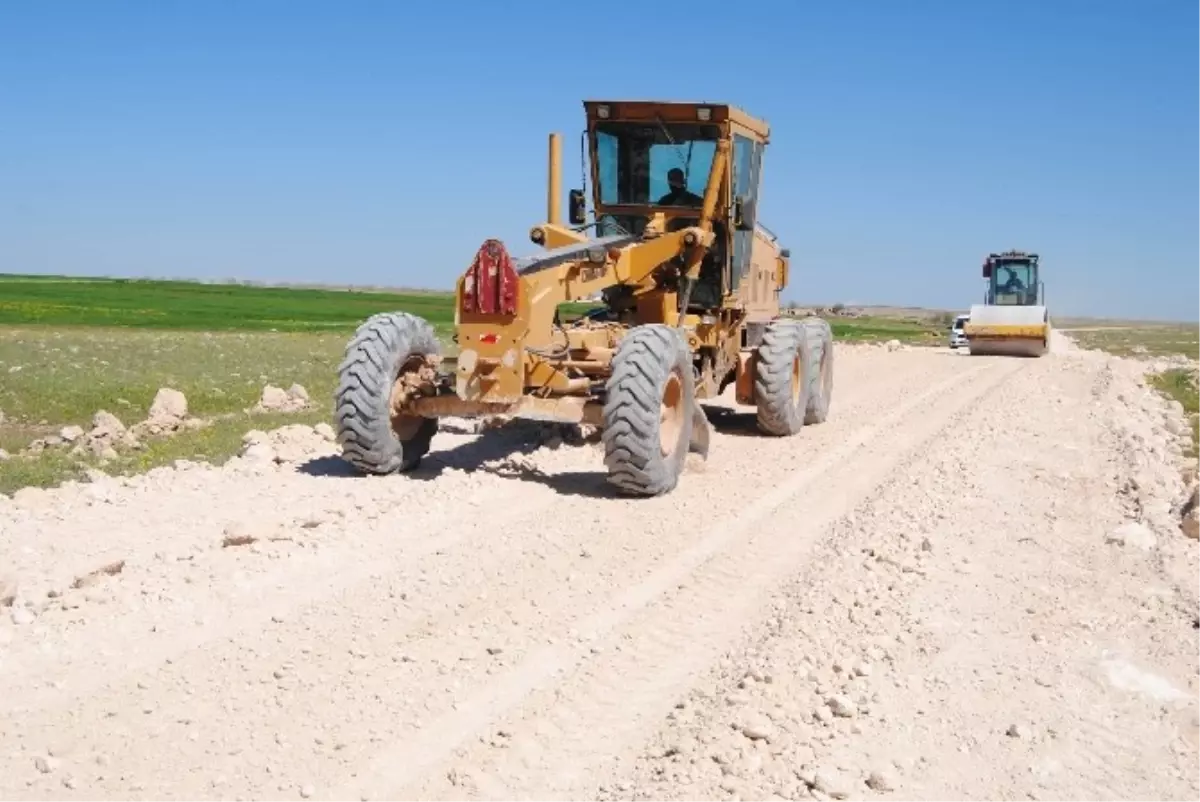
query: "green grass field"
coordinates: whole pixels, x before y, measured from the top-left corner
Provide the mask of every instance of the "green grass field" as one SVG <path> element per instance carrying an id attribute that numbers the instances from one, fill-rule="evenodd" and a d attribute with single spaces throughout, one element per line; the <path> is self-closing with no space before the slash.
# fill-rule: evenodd
<path id="1" fill-rule="evenodd" d="M 445 292 L 396 292 L 282 288 L 175 281 L 0 275 L 0 448 L 14 455 L 36 438 L 55 434 L 67 424 L 88 427 L 96 410 L 108 410 L 129 425 L 144 419 L 157 388 L 166 386 L 184 392 L 193 416 L 216 419 L 212 426 L 154 442 L 105 466 L 107 472 L 140 471 L 182 458 L 201 458 L 218 463 L 237 451 L 242 433 L 251 427 L 268 428 L 287 421 L 314 423 L 331 417 L 336 368 L 349 335 L 367 317 L 381 311 L 404 310 L 422 316 L 434 326 L 448 353 L 452 355 L 453 295 Z M 830 320 L 836 339 L 875 341 L 896 339 L 913 344 L 943 344 L 943 326 L 927 320 L 879 317 L 835 318 Z M 47 486 L 75 477 L 96 461 L 50 450 L 38 457 L 0 460 L 0 493 L 28 485 Z M 290 417 L 248 415 L 267 382 L 285 388 L 296 382 L 308 389 L 314 408 Z M 590 304 L 564 304 L 559 311 L 566 321 L 584 313 Z"/>
<path id="2" fill-rule="evenodd" d="M 175 281 L 8 275 L 0 275 L 0 325 L 52 325 L 58 327 L 93 327 L 188 331 L 348 332 L 373 313 L 402 309 L 427 319 L 444 338 L 449 336 L 454 322 L 453 295 L 448 292 L 401 293 L 279 288 Z M 907 341 L 933 341 L 945 336 L 942 330 L 927 320 L 874 317 L 830 319 L 836 337 L 851 339 L 899 339 Z M 559 308 L 567 320 L 592 307 L 587 303 L 571 303 Z"/>
<path id="3" fill-rule="evenodd" d="M 1115 355 L 1129 357 L 1164 356 L 1182 354 L 1195 359 L 1200 349 L 1200 327 L 1193 325 L 1173 324 L 1086 325 L 1074 328 L 1064 326 L 1061 330 L 1073 339 L 1080 347 L 1097 350 L 1102 350 Z"/>
<path id="4" fill-rule="evenodd" d="M 0 275 L 0 324 L 38 324 L 65 327 L 111 327 L 165 330 L 318 332 L 351 330 L 362 320 L 377 312 L 403 309 L 425 318 L 442 334 L 449 334 L 454 319 L 451 293 L 393 293 L 279 288 L 173 281 L 121 279 L 77 279 Z"/>
<path id="5" fill-rule="evenodd" d="M 351 331 L 373 313 L 402 309 L 424 317 L 434 326 L 448 354 L 452 354 L 453 296 L 446 292 L 297 289 L 175 281 L 0 275 L 0 448 L 15 454 L 36 438 L 54 434 L 67 424 L 88 427 L 94 412 L 104 408 L 129 425 L 144 419 L 157 388 L 166 386 L 185 392 L 192 415 L 216 420 L 211 426 L 152 443 L 105 466 L 108 472 L 140 471 L 181 458 L 204 459 L 218 463 L 237 451 L 242 434 L 249 428 L 267 428 L 289 421 L 312 423 L 330 419 L 336 367 Z M 1197 327 L 1138 325 L 1087 326 L 1070 333 L 1082 345 L 1124 355 L 1197 354 Z M 949 321 L 931 315 L 829 317 L 837 341 L 900 341 L 915 345 L 944 345 Z M 48 486 L 78 475 L 96 462 L 49 450 L 40 457 L 0 460 L 0 493 L 28 485 Z M 296 382 L 308 389 L 314 408 L 292 416 L 247 414 L 267 382 L 285 388 Z M 1156 379 L 1161 390 L 1196 412 L 1195 381 L 1170 371 Z M 564 304 L 559 313 L 568 321 L 590 308 L 589 304 Z"/>
<path id="6" fill-rule="evenodd" d="M 829 322 L 836 340 L 864 342 L 875 342 L 895 339 L 908 344 L 920 346 L 946 345 L 948 341 L 948 325 L 943 327 L 926 320 L 880 317 L 863 317 L 859 318 L 830 318 Z"/>

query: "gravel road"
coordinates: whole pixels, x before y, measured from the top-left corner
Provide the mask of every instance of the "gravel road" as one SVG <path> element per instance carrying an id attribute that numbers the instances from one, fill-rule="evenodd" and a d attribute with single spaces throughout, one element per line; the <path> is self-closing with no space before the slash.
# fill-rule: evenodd
<path id="1" fill-rule="evenodd" d="M 254 436 L 246 455 L 218 468 L 195 464 L 0 498 L 0 597 L 11 597 L 0 621 L 0 797 L 45 799 L 708 798 L 1198 798 L 1197 543 L 1180 534 L 1175 506 L 1183 494 L 1172 411 L 1140 383 L 1136 364 L 1060 344 L 1043 360 L 968 357 L 944 351 L 839 346 L 830 420 L 788 440 L 756 436 L 751 412 L 728 404 L 712 413 L 717 429 L 708 463 L 692 462 L 676 493 L 647 501 L 609 498 L 597 447 L 520 424 L 479 434 L 447 424 L 418 473 L 384 478 L 350 476 L 320 433 L 302 426 Z"/>

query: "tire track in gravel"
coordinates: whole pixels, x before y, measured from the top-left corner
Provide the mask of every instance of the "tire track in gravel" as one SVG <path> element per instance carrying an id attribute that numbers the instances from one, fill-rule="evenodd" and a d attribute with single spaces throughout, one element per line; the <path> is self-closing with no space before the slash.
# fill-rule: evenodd
<path id="1" fill-rule="evenodd" d="M 550 766 L 566 766 L 555 785 L 539 788 L 552 796 L 570 795 L 572 767 L 590 767 L 619 741 L 616 731 L 644 726 L 648 709 L 670 701 L 666 692 L 696 668 L 722 639 L 738 632 L 737 623 L 760 595 L 785 576 L 812 541 L 812 536 L 779 543 L 776 536 L 747 534 L 782 505 L 790 505 L 815 481 L 831 474 L 845 477 L 859 496 L 887 478 L 888 471 L 915 448 L 947 427 L 953 411 L 960 411 L 1023 366 L 1021 362 L 988 361 L 936 384 L 859 431 L 845 443 L 822 453 L 809 467 L 708 530 L 697 545 L 620 594 L 579 626 L 584 644 L 547 646 L 538 650 L 482 692 L 457 705 L 455 712 L 422 729 L 419 737 L 394 743 L 375 757 L 368 768 L 331 795 L 338 799 L 360 794 L 385 797 L 463 793 L 437 782 L 421 787 L 422 774 L 445 761 L 464 741 L 517 706 L 557 676 L 584 699 L 557 707 L 557 694 L 545 703 L 562 726 L 544 725 L 553 744 L 533 772 L 552 777 Z M 649 618 L 645 651 L 622 648 L 615 656 L 592 661 L 608 667 L 607 679 L 596 670 L 571 677 L 571 668 L 586 665 L 593 645 L 607 638 L 643 616 Z M 672 615 L 670 604 L 648 609 L 658 598 L 694 574 L 705 577 L 707 561 L 723 555 L 731 562 L 705 579 L 697 579 L 679 596 L 681 613 L 661 630 L 654 627 L 654 618 Z M 808 522 L 816 508 L 817 529 L 845 512 L 848 498 L 814 487 L 812 505 L 804 514 Z M 506 787 L 502 778 L 487 778 L 485 796 L 509 796 L 525 790 Z M 722 608 L 731 597 L 737 600 L 713 627 L 699 618 L 704 608 Z M 482 746 L 471 765 L 495 760 L 497 772 L 504 769 L 494 751 Z M 737 545 L 750 546 L 740 554 L 726 555 Z M 915 426 L 899 427 L 903 421 L 920 421 Z M 749 590 L 730 593 L 749 581 Z M 917 414 L 928 405 L 932 414 Z M 883 435 L 883 444 L 871 447 Z"/>
<path id="2" fill-rule="evenodd" d="M 937 799 L 998 798 L 1190 798 L 1169 776 L 1189 761 L 1169 739 L 1174 729 L 1154 702 L 1114 693 L 1101 671 L 1114 639 L 1145 665 L 1195 667 L 1195 658 L 1178 659 L 1196 639 L 1179 639 L 1189 620 L 1150 625 L 1131 613 L 1158 583 L 1143 581 L 1151 561 L 1094 545 L 1098 535 L 1125 517 L 1110 489 L 1121 485 L 1108 460 L 1112 447 L 1088 404 L 1090 383 L 1070 362 L 1044 360 L 1033 364 L 973 409 L 961 413 L 962 425 L 922 450 L 922 459 L 878 488 L 805 559 L 807 563 L 772 597 L 771 612 L 745 628 L 746 636 L 691 685 L 684 708 L 662 718 L 652 737 L 602 777 L 606 799 L 806 798 L 818 772 L 853 798 Z M 853 718 L 818 718 L 833 693 L 865 705 Z M 730 725 L 747 720 L 765 722 L 773 731 L 769 742 L 751 740 Z M 1169 656 L 1136 646 L 1142 632 L 1158 629 Z M 1141 575 L 1106 581 L 1105 572 L 1118 564 Z M 1084 611 L 1107 610 L 1110 615 L 1079 625 Z M 878 770 L 895 793 L 867 784 Z M 1013 722 L 1028 727 L 1020 739 L 1004 732 Z M 862 660 L 867 672 L 843 671 Z M 1074 466 L 1063 451 L 1079 451 Z"/>
<path id="3" fill-rule="evenodd" d="M 442 507 L 431 507 L 413 523 L 414 535 L 395 539 L 374 538 L 386 548 L 357 551 L 354 541 L 347 544 L 343 555 L 335 548 L 325 548 L 303 560 L 287 559 L 282 566 L 230 587 L 202 588 L 178 573 L 158 580 L 161 587 L 188 583 L 197 589 L 173 617 L 161 617 L 139 629 L 127 626 L 114 643 L 112 631 L 103 632 L 103 644 L 95 643 L 99 631 L 62 645 L 57 651 L 61 663 L 75 669 L 53 671 L 53 684 L 47 687 L 43 650 L 40 646 L 25 653 L 15 652 L 6 661 L 6 680 L 12 693 L 31 709 L 71 704 L 78 698 L 92 695 L 115 675 L 144 673 L 215 640 L 232 639 L 286 616 L 301 604 L 319 603 L 350 587 L 376 579 L 394 570 L 402 559 L 419 559 L 493 526 L 516 520 L 535 511 L 526 508 L 500 511 L 485 525 L 467 509 L 447 521 Z M 223 559 L 220 529 L 213 529 L 213 547 L 202 555 L 215 562 Z M 478 502 L 486 506 L 506 495 L 501 482 Z M 448 529 L 447 535 L 426 538 L 426 529 Z M 220 566 L 192 561 L 190 566 L 219 570 Z M 398 503 L 419 504 L 423 499 L 405 497 Z M 537 509 L 550 505 L 552 497 L 540 498 Z M 138 640 L 151 640 L 151 648 L 139 648 Z M 151 638 L 158 631 L 177 634 Z M 302 595 L 290 590 L 304 587 Z"/>
<path id="4" fill-rule="evenodd" d="M 102 626 L 94 622 L 72 640 L 53 645 L 58 661 L 49 684 L 43 659 L 46 643 L 30 644 L 29 651 L 11 650 L 6 660 L 6 678 L 14 695 L 29 709 L 71 704 L 78 698 L 91 695 L 116 675 L 144 673 L 215 640 L 230 640 L 292 615 L 298 607 L 319 604 L 354 586 L 378 582 L 436 554 L 468 544 L 492 553 L 491 561 L 472 564 L 471 570 L 481 571 L 500 557 L 506 558 L 495 575 L 528 558 L 528 553 L 504 543 L 498 553 L 491 536 L 499 530 L 539 516 L 563 500 L 551 487 L 534 485 L 517 506 L 504 504 L 514 479 L 484 474 L 490 486 L 480 490 L 476 478 L 456 475 L 452 484 L 439 477 L 441 496 L 454 499 L 453 486 L 463 489 L 448 517 L 446 506 L 432 503 L 413 477 L 358 480 L 390 484 L 380 501 L 405 510 L 404 531 L 413 533 L 396 537 L 383 533 L 378 520 L 369 524 L 374 533 L 321 544 L 320 551 L 294 550 L 278 566 L 256 576 L 241 578 L 243 565 L 253 559 L 221 548 L 220 526 L 213 527 L 207 550 L 189 556 L 183 565 L 156 563 L 128 566 L 119 579 L 123 586 L 149 597 L 158 589 L 189 583 L 192 590 L 177 611 L 145 620 L 137 615 Z M 412 618 L 411 628 L 444 635 L 447 616 L 454 615 L 460 627 L 465 621 L 453 602 L 477 595 L 460 575 L 455 584 L 468 586 L 447 600 L 446 610 Z M 871 396 L 849 397 L 837 415 L 854 421 L 875 403 Z M 494 457 L 508 446 L 514 454 L 520 449 L 517 438 L 494 432 L 496 443 L 483 449 Z M 428 461 L 454 469 L 471 460 L 435 450 Z M 887 397 L 913 378 L 893 375 L 878 391 Z M 507 599 L 491 596 L 477 611 L 481 617 Z M 313 479 L 288 476 L 299 495 Z M 217 583 L 193 582 L 193 575 L 207 573 L 218 577 Z M 654 515 L 648 514 L 631 525 L 647 525 Z M 260 481 L 272 481 L 273 475 L 253 477 Z M 232 574 L 235 584 L 220 584 Z M 396 492 L 401 481 L 411 484 Z"/>
<path id="5" fill-rule="evenodd" d="M 593 595 L 606 593 L 616 576 L 627 582 L 635 580 L 652 570 L 650 565 L 609 548 L 612 541 L 602 536 L 565 541 L 543 529 L 532 543 L 526 531 L 516 542 L 506 538 L 498 544 L 493 536 L 503 525 L 540 517 L 548 505 L 561 506 L 564 500 L 549 486 L 538 486 L 543 503 L 522 507 L 519 519 L 488 519 L 486 527 L 440 539 L 436 548 L 423 550 L 423 554 L 443 552 L 453 545 L 467 552 L 490 552 L 488 561 L 475 561 L 466 567 L 467 574 L 455 574 L 454 583 L 465 589 L 449 598 L 445 605 L 416 615 L 405 624 L 407 631 L 390 633 L 393 637 L 402 634 L 407 638 L 405 653 L 414 658 L 427 651 L 431 657 L 458 639 L 473 640 L 470 630 L 487 627 L 495 641 L 506 641 L 505 623 L 491 620 L 498 610 L 512 609 L 529 600 L 529 588 L 527 584 L 505 582 L 504 577 L 518 574 L 533 559 L 546 559 L 551 550 L 560 556 L 581 555 L 580 571 L 565 576 L 566 582 L 552 581 L 538 590 L 552 596 L 538 598 L 537 607 L 567 612 L 568 617 L 536 628 L 540 636 L 567 637 L 574 620 L 573 611 L 585 611 Z M 659 521 L 661 515 L 644 500 L 605 499 L 625 508 L 620 530 L 635 531 Z M 877 403 L 871 396 L 847 399 L 841 413 L 846 421 L 860 419 Z M 808 444 L 820 446 L 821 438 L 832 441 L 832 427 L 811 430 Z M 680 488 L 674 501 L 703 492 L 704 488 L 696 484 Z M 878 388 L 886 396 L 911 380 L 910 375 Z M 688 483 L 713 483 L 714 475 L 688 475 Z M 598 463 L 602 457 L 598 448 L 594 457 Z M 612 566 L 614 560 L 625 560 L 624 564 Z M 662 543 L 663 549 L 670 553 L 670 544 Z"/>
<path id="6" fill-rule="evenodd" d="M 136 662 L 121 666 L 106 692 L 80 706 L 57 701 L 61 716 L 21 703 L 17 718 L 6 716 L 5 731 L 22 733 L 28 746 L 52 742 L 64 728 L 107 733 L 102 749 L 122 756 L 123 777 L 107 777 L 102 785 L 114 792 L 139 793 L 132 778 L 155 778 L 155 784 L 174 793 L 198 793 L 194 779 L 168 785 L 181 772 L 211 772 L 221 778 L 238 775 L 260 794 L 263 782 L 289 764 L 292 773 L 332 760 L 335 766 L 369 756 L 377 739 L 416 711 L 436 712 L 456 706 L 455 687 L 490 684 L 507 658 L 485 666 L 476 660 L 465 677 L 458 659 L 471 633 L 441 627 L 456 605 L 469 601 L 472 615 L 485 615 L 499 606 L 494 595 L 478 598 L 476 589 L 460 584 L 446 597 L 431 587 L 416 607 L 393 602 L 419 570 L 402 547 L 396 551 L 386 532 L 376 531 L 379 541 L 404 563 L 404 573 L 390 576 L 388 566 L 369 559 L 369 576 L 349 594 L 343 585 L 314 600 L 308 587 L 291 587 L 288 597 L 270 600 L 282 621 L 263 622 L 267 611 L 250 607 L 237 633 L 258 632 L 256 639 L 226 637 L 203 651 L 197 649 L 133 686 L 146 667 Z M 656 560 L 679 551 L 666 541 L 646 555 L 647 543 L 622 545 L 630 529 L 659 530 L 684 544 L 691 535 L 662 513 L 704 502 L 735 476 L 737 461 L 765 452 L 776 456 L 763 479 L 804 458 L 793 442 L 725 437 L 731 447 L 726 468 L 692 475 L 679 494 L 647 503 L 609 500 L 600 503 L 623 514 L 590 530 L 565 530 L 585 539 L 601 558 L 611 543 L 611 557 L 623 563 L 601 582 L 584 570 L 603 592 L 610 582 L 636 581 Z M 542 504 L 526 491 L 511 509 L 513 517 L 506 523 L 494 515 L 484 516 L 469 531 L 445 532 L 446 540 L 436 540 L 423 551 L 433 581 L 464 576 L 439 569 L 433 555 L 463 560 L 476 553 L 489 555 L 467 563 L 495 568 L 485 580 L 492 591 L 508 566 L 519 567 L 529 533 L 519 522 L 541 516 L 548 505 L 563 509 L 564 518 L 596 508 L 597 501 L 557 496 L 552 485 L 533 487 Z M 847 363 L 843 403 L 828 425 L 812 429 L 806 444 L 818 448 L 854 431 L 858 414 L 869 415 L 882 398 L 892 398 L 927 375 L 931 380 L 947 371 L 940 361 L 914 357 L 913 369 L 880 372 L 871 358 Z M 274 731 L 294 730 L 301 721 L 340 746 L 335 757 L 320 749 L 302 757 L 271 755 L 257 780 L 242 751 L 279 750 L 280 744 L 260 742 Z M 542 622 L 520 622 L 527 636 L 539 637 L 547 630 L 560 634 L 572 621 L 560 619 L 575 603 L 593 604 L 586 595 L 569 596 L 576 587 L 560 577 L 549 579 L 551 589 L 567 594 L 546 605 L 554 616 Z M 147 740 L 174 743 L 171 769 L 159 766 Z M 507 599 L 545 594 L 547 582 L 533 582 L 526 576 Z M 406 652 L 423 653 L 424 661 L 391 663 L 401 643 Z M 145 704 L 148 717 L 109 717 L 129 706 Z M 272 669 L 290 662 L 295 668 L 286 679 L 271 680 Z M 241 743 L 232 753 L 217 745 Z M 554 525 L 543 536 L 557 535 Z"/>

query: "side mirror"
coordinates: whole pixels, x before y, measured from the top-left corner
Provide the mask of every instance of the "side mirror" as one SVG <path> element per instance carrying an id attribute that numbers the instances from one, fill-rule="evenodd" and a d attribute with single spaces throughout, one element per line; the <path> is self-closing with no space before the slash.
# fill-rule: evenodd
<path id="1" fill-rule="evenodd" d="M 574 189 L 569 191 L 569 220 L 572 225 L 584 225 L 586 222 L 586 204 L 584 192 L 578 189 Z"/>
<path id="2" fill-rule="evenodd" d="M 756 215 L 755 200 L 748 198 L 744 198 L 738 197 L 734 203 L 734 225 L 736 230 L 743 231 L 754 231 L 756 222 Z"/>

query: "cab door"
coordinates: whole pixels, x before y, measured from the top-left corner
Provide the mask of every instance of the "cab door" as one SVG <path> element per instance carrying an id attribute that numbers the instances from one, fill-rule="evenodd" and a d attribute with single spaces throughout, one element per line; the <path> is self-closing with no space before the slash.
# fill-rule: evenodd
<path id="1" fill-rule="evenodd" d="M 757 203 L 757 199 L 763 144 L 735 132 L 733 139 L 731 183 L 733 198 Z M 750 272 L 754 231 L 738 231 L 734 226 L 733 207 L 731 202 L 728 229 L 732 234 L 732 255 L 727 282 L 730 294 L 735 294 L 743 279 Z"/>

